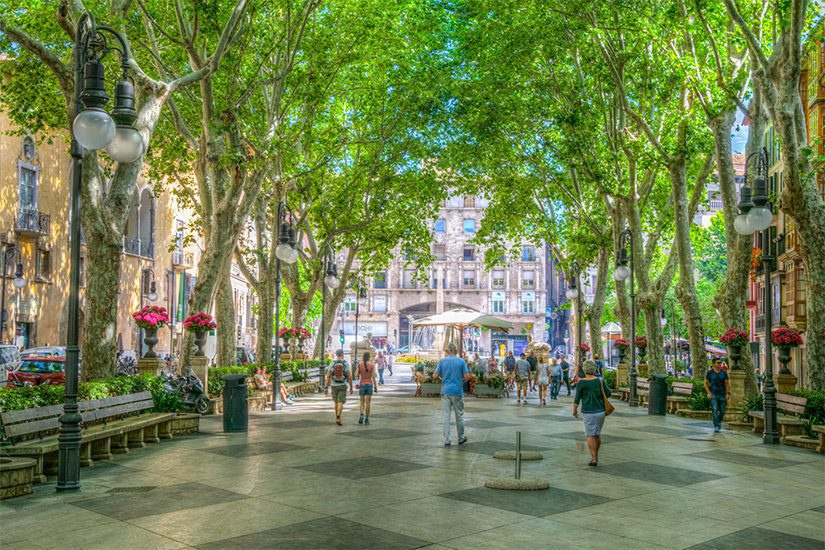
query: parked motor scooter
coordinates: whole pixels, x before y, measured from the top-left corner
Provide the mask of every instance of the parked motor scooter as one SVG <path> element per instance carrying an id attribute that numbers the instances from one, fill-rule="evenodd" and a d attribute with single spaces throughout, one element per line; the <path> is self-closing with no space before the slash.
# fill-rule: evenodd
<path id="1" fill-rule="evenodd" d="M 204 391 L 203 383 L 199 378 L 191 369 L 187 368 L 186 372 L 181 376 L 170 375 L 165 372 L 160 373 L 164 380 L 164 388 L 167 392 L 177 394 L 183 402 L 185 408 L 192 410 L 202 415 L 207 413 L 210 405 L 210 402 Z"/>

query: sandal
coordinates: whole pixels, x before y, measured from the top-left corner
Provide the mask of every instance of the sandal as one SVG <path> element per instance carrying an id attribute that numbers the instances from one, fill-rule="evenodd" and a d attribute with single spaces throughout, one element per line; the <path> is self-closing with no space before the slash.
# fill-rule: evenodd
<path id="1" fill-rule="evenodd" d="M 589 462 L 589 466 L 594 467 L 596 467 L 598 462 L 597 460 L 592 460 Z"/>

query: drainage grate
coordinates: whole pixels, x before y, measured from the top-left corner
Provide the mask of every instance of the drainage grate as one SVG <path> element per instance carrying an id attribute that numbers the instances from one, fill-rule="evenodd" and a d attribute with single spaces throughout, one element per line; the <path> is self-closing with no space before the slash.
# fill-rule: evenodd
<path id="1" fill-rule="evenodd" d="M 148 492 L 157 487 L 155 486 L 137 486 L 133 487 L 117 487 L 111 489 L 105 492 L 114 494 L 119 493 L 141 493 Z"/>

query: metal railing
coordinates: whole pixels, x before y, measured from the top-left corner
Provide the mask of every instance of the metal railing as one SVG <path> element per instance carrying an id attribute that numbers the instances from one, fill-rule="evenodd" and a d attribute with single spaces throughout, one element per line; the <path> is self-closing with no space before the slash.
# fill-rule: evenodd
<path id="1" fill-rule="evenodd" d="M 18 231 L 41 235 L 50 235 L 50 217 L 49 215 L 34 209 L 20 209 L 17 214 L 14 228 Z"/>

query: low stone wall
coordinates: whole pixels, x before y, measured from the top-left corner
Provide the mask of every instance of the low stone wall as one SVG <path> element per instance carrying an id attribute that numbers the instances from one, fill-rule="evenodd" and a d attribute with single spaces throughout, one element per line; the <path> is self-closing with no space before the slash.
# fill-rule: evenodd
<path id="1" fill-rule="evenodd" d="M 32 492 L 32 485 L 37 462 L 34 458 L 16 457 L 0 457 L 0 500 L 12 498 L 25 495 Z"/>

